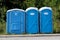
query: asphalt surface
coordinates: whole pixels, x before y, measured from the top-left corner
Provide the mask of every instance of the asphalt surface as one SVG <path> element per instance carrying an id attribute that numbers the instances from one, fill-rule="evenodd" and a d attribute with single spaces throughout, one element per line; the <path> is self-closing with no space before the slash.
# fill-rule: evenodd
<path id="1" fill-rule="evenodd" d="M 60 34 L 27 34 L 25 35 L 0 35 L 0 40 L 60 40 Z"/>

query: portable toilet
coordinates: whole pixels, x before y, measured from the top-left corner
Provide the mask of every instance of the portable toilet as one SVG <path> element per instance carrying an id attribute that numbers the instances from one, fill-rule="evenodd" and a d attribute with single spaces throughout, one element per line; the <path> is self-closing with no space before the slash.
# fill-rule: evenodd
<path id="1" fill-rule="evenodd" d="M 7 19 L 6 19 L 7 21 L 6 25 L 6 29 L 7 33 L 12 34 L 21 34 L 25 32 L 25 14 L 24 10 L 20 9 L 11 9 L 7 11 Z"/>
<path id="2" fill-rule="evenodd" d="M 43 7 L 39 9 L 40 17 L 40 32 L 43 33 L 52 33 L 53 31 L 52 18 L 52 9 L 49 7 Z"/>
<path id="3" fill-rule="evenodd" d="M 38 9 L 35 7 L 30 7 L 26 9 L 26 32 L 29 34 L 35 34 L 39 32 L 38 19 Z"/>

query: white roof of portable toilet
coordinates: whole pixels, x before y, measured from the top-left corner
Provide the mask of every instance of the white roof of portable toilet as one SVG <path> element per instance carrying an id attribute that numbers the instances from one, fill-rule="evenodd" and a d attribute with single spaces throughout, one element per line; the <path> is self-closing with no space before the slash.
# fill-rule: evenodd
<path id="1" fill-rule="evenodd" d="M 34 7 L 30 7 L 26 9 L 26 12 L 29 10 L 33 9 L 38 10 L 38 8 Z"/>
<path id="2" fill-rule="evenodd" d="M 22 9 L 14 8 L 16 9 L 11 9 L 6 12 L 9 12 L 15 10 L 25 11 Z"/>
<path id="3" fill-rule="evenodd" d="M 50 8 L 52 7 L 43 7 L 38 10 L 41 11 L 45 9 L 53 10 Z"/>

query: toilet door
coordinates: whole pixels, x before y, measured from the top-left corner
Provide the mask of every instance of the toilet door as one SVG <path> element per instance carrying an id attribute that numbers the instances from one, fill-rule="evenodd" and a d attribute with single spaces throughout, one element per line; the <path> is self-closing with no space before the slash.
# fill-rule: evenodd
<path id="1" fill-rule="evenodd" d="M 12 10 L 8 10 L 7 13 L 7 24 L 6 29 L 7 27 L 7 33 L 14 34 L 20 34 L 25 32 L 25 12 L 23 10 L 17 9 L 10 9 Z"/>
<path id="2" fill-rule="evenodd" d="M 43 7 L 39 9 L 40 17 L 40 32 L 43 33 L 52 33 L 53 31 L 52 18 L 52 9 L 49 7 Z"/>
<path id="3" fill-rule="evenodd" d="M 29 35 L 30 34 L 38 33 L 39 31 L 38 18 L 38 10 L 35 9 L 37 8 L 29 8 L 27 9 L 26 10 L 26 31 Z"/>

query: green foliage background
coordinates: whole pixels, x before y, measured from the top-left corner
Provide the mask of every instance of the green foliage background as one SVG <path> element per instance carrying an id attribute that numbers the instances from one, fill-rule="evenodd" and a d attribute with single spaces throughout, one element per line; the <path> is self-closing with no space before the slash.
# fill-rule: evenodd
<path id="1" fill-rule="evenodd" d="M 24 9 L 24 10 L 29 7 L 35 7 L 39 8 L 47 6 L 52 8 L 53 12 L 53 21 L 54 33 L 60 33 L 60 0 L 0 0 L 0 34 L 6 34 L 6 12 L 8 9 L 17 8 Z"/>

